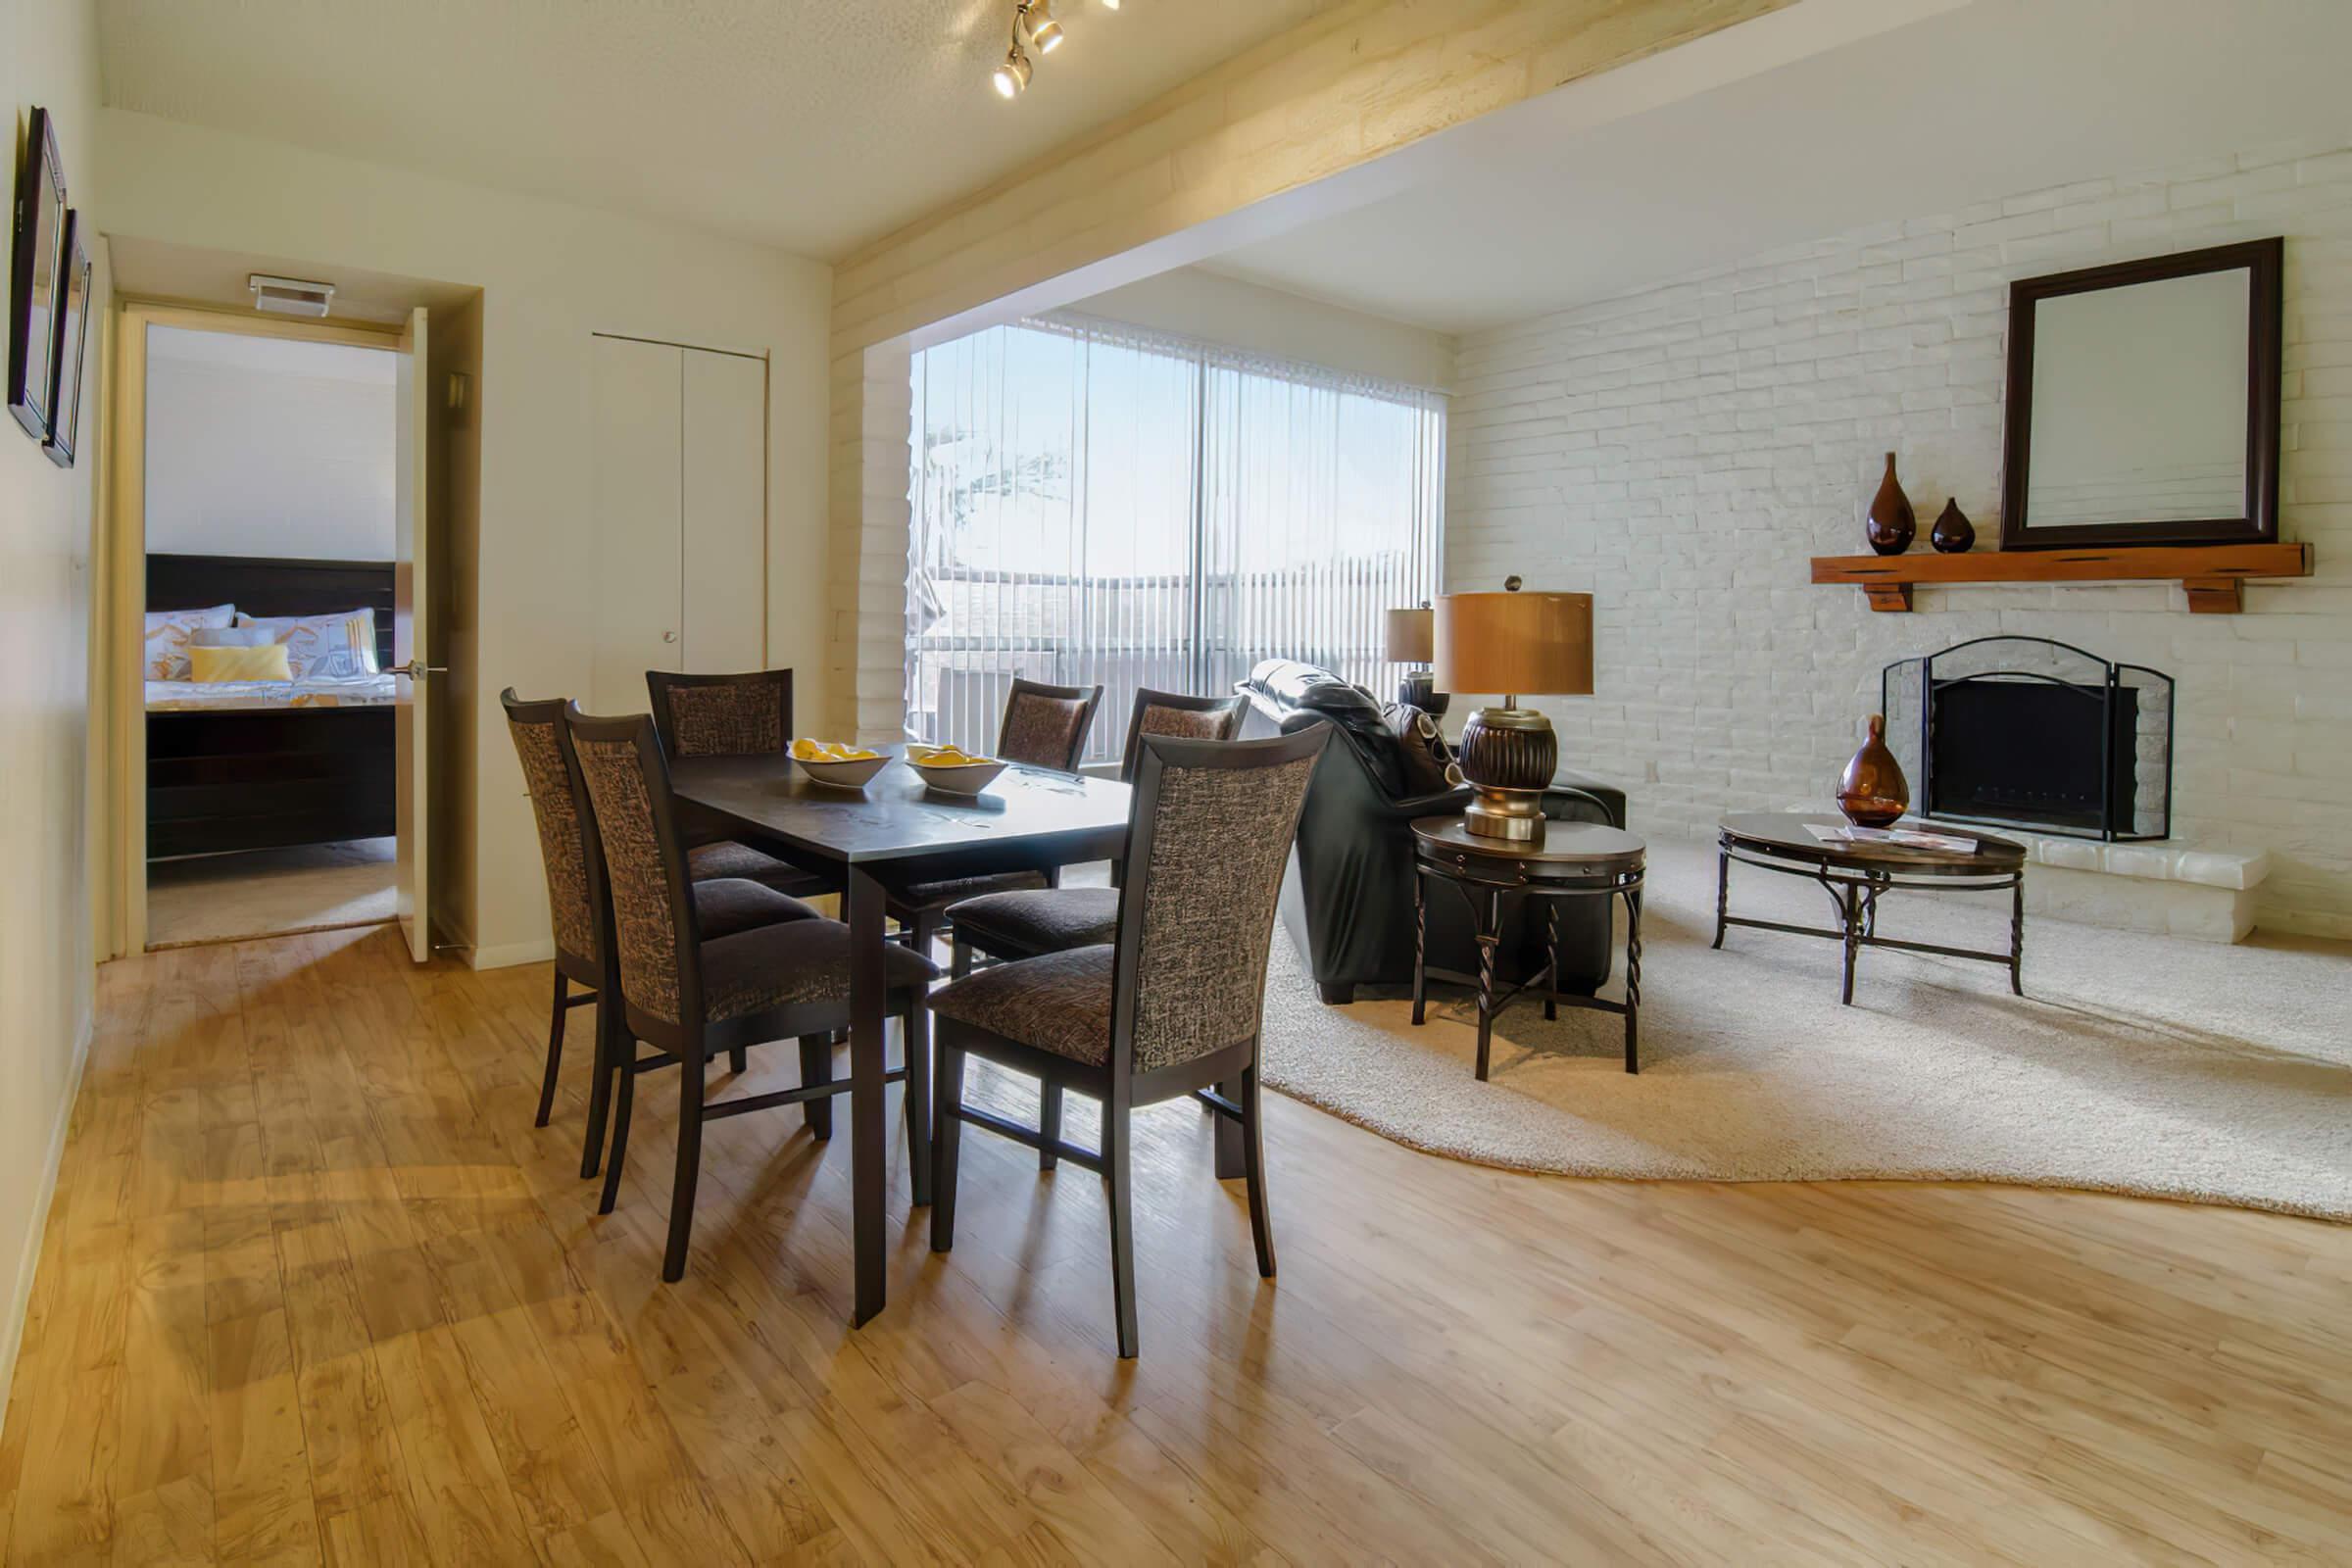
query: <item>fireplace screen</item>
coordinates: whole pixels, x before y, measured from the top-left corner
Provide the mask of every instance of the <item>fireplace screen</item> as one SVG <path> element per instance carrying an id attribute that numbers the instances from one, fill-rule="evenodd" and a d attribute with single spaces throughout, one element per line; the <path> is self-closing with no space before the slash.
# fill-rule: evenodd
<path id="1" fill-rule="evenodd" d="M 2038 638 L 1991 637 L 1886 665 L 1881 683 L 1887 741 L 1914 786 L 1914 809 L 1924 817 L 2111 841 L 2161 839 L 2169 835 L 2173 681 L 2156 670 L 2106 662 L 2069 645 Z"/>

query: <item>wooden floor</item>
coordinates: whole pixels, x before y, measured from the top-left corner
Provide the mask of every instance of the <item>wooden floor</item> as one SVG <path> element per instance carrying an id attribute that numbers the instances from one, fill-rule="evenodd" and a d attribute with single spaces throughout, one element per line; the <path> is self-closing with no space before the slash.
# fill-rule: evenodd
<path id="1" fill-rule="evenodd" d="M 1195 1106 L 1148 1112 L 1138 1150 L 1143 1359 L 1114 1360 L 1101 1189 L 1074 1169 L 1041 1180 L 1025 1151 L 972 1135 L 956 1253 L 931 1256 L 919 1226 L 893 1225 L 892 1305 L 851 1333 L 847 1138 L 814 1146 L 790 1112 L 715 1124 L 689 1278 L 657 1283 L 674 1087 L 651 1079 L 620 1212 L 600 1222 L 576 1167 L 580 1070 L 550 1130 L 530 1128 L 548 971 L 413 970 L 380 929 L 181 950 L 110 964 L 0 1448 L 0 1530 L 9 1562 L 315 1561 L 724 1563 L 748 1561 L 2076 1562 L 2352 1560 L 2352 1227 L 2108 1198 L 1977 1187 L 1600 1184 L 1511 1175 L 1426 1157 L 1275 1098 L 1269 1144 L 1281 1281 L 1257 1280 L 1239 1191 L 1212 1180 L 1208 1129 Z M 795 1071 L 789 1048 L 754 1074 Z"/>

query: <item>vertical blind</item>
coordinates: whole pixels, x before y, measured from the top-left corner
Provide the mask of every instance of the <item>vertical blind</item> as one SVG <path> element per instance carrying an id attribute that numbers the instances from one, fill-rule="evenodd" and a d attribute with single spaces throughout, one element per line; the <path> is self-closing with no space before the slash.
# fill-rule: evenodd
<path id="1" fill-rule="evenodd" d="M 1115 760 L 1137 688 L 1221 695 L 1265 657 L 1298 658 L 1378 690 L 1396 679 L 1383 648 L 1383 612 L 1434 596 L 1441 555 L 1445 405 L 1438 394 L 1084 318 L 1051 317 L 986 330 L 914 355 L 912 510 L 906 610 L 906 725 L 910 738 L 990 749 L 1012 678 L 1105 688 L 1086 759 Z"/>

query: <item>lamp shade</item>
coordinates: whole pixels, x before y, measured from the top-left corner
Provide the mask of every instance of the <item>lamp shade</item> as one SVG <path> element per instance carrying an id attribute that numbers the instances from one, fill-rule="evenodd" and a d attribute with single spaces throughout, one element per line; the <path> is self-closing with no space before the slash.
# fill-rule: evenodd
<path id="1" fill-rule="evenodd" d="M 1439 596 L 1434 611 L 1435 683 L 1444 690 L 1461 693 L 1589 695 L 1593 691 L 1592 598 L 1588 593 L 1482 592 Z"/>
<path id="2" fill-rule="evenodd" d="M 1428 607 L 1389 609 L 1386 612 L 1386 657 L 1391 662 L 1427 663 L 1433 659 L 1433 611 Z"/>

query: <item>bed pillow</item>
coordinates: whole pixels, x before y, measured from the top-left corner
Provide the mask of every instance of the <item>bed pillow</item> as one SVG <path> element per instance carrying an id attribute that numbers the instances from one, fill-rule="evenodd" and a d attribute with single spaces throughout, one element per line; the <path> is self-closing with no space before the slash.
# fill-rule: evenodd
<path id="1" fill-rule="evenodd" d="M 269 646 L 278 641 L 275 632 L 270 628 L 261 626 L 197 627 L 191 639 L 191 648 L 249 648 Z"/>
<path id="2" fill-rule="evenodd" d="M 242 647 L 193 646 L 189 652 L 193 681 L 201 683 L 263 681 L 291 681 L 288 645 L 273 642 L 262 646 Z"/>
<path id="3" fill-rule="evenodd" d="M 332 613 L 309 616 L 260 617 L 239 613 L 235 623 L 239 628 L 262 628 L 270 632 L 277 643 L 286 646 L 293 679 L 349 679 L 378 673 L 373 610 L 361 608 Z"/>
<path id="4" fill-rule="evenodd" d="M 220 628 L 230 626 L 234 617 L 234 606 L 225 604 L 208 608 L 146 612 L 144 627 L 144 678 L 154 680 L 185 680 L 190 678 L 189 646 L 194 632 L 201 628 Z"/>

